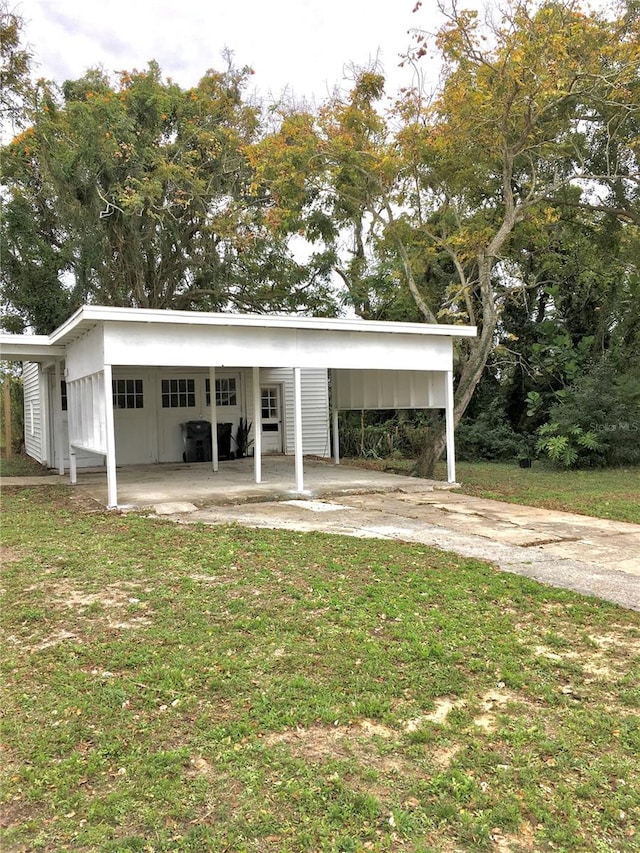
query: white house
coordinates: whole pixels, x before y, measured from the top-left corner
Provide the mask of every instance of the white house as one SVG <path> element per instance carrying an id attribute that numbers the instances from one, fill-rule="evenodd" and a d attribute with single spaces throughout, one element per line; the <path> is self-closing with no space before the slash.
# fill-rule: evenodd
<path id="1" fill-rule="evenodd" d="M 210 461 L 217 472 L 220 458 L 238 451 L 234 440 L 229 445 L 229 428 L 234 439 L 241 423 L 250 424 L 256 483 L 261 481 L 262 454 L 283 453 L 295 456 L 296 491 L 303 492 L 303 455 L 332 456 L 338 464 L 338 411 L 352 409 L 439 408 L 446 410 L 448 479 L 455 482 L 453 422 L 453 338 L 475 336 L 475 327 L 290 316 L 209 313 L 84 306 L 49 336 L 0 334 L 0 357 L 24 362 L 25 442 L 28 455 L 62 473 L 69 468 L 71 481 L 76 482 L 78 467 L 106 464 L 109 506 L 117 506 L 117 465 L 169 462 L 191 459 Z M 212 435 L 202 432 L 209 423 Z"/>

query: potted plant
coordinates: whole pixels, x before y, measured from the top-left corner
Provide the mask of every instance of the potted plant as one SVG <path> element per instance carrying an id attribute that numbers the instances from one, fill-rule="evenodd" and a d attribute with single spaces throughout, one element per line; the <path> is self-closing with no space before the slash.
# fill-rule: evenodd
<path id="1" fill-rule="evenodd" d="M 244 418 L 240 418 L 236 433 L 234 440 L 236 445 L 236 458 L 244 458 L 253 444 L 253 439 L 249 438 L 252 425 Z"/>

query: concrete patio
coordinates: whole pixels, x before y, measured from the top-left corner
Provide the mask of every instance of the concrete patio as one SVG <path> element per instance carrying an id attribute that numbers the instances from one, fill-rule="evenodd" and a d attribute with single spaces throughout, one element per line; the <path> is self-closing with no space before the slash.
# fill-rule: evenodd
<path id="1" fill-rule="evenodd" d="M 173 463 L 123 466 L 117 469 L 119 508 L 153 509 L 161 514 L 189 511 L 200 507 L 286 500 L 296 497 L 315 498 L 355 494 L 362 492 L 420 491 L 438 489 L 447 490 L 456 487 L 439 481 L 429 481 L 356 467 L 333 464 L 332 460 L 309 457 L 304 458 L 304 491 L 302 495 L 295 492 L 294 458 L 284 456 L 267 456 L 262 458 L 262 483 L 254 483 L 254 461 L 251 457 L 221 462 L 218 473 L 213 473 L 211 463 Z M 105 469 L 79 469 L 76 488 L 106 506 L 107 502 L 107 485 Z M 48 479 L 68 484 L 69 476 L 52 475 Z"/>

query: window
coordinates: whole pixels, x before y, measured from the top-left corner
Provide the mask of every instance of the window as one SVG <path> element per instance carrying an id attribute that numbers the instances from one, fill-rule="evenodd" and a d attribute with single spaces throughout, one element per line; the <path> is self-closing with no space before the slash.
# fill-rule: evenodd
<path id="1" fill-rule="evenodd" d="M 162 408 L 178 408 L 195 407 L 195 380 L 180 378 L 178 379 L 162 379 L 161 386 Z"/>
<path id="2" fill-rule="evenodd" d="M 60 384 L 61 394 L 61 407 L 62 411 L 68 411 L 68 405 L 67 388 L 66 381 L 61 380 Z"/>
<path id="3" fill-rule="evenodd" d="M 278 394 L 276 388 L 262 388 L 261 393 L 261 402 L 262 418 L 265 419 L 278 417 Z"/>
<path id="4" fill-rule="evenodd" d="M 237 405 L 237 399 L 236 378 L 221 378 L 215 380 L 216 392 L 216 406 L 220 407 Z M 210 379 L 206 378 L 206 405 L 210 407 Z"/>
<path id="5" fill-rule="evenodd" d="M 113 403 L 114 409 L 139 409 L 143 408 L 143 379 L 112 379 Z"/>

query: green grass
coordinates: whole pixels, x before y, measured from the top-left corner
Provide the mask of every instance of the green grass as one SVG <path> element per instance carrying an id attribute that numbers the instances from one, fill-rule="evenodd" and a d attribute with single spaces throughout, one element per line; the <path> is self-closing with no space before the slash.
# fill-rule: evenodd
<path id="1" fill-rule="evenodd" d="M 596 517 L 640 524 L 640 467 L 559 471 L 535 460 L 531 469 L 522 469 L 515 463 L 480 462 L 476 463 L 460 462 L 456 464 L 456 475 L 463 493 L 479 497 L 588 515 Z M 368 460 L 355 463 L 403 474 L 411 473 L 415 460 Z M 446 466 L 440 463 L 436 472 L 437 479 L 446 480 Z"/>
<path id="2" fill-rule="evenodd" d="M 8 477 L 27 476 L 38 476 L 47 475 L 49 471 L 29 456 L 22 454 L 12 454 L 11 459 L 7 460 L 4 456 L 0 456 L 0 476 Z"/>
<path id="3" fill-rule="evenodd" d="M 636 851 L 640 829 L 640 784 L 637 758 L 640 747 L 640 619 L 638 614 L 498 571 L 483 563 L 420 546 L 294 532 L 188 526 L 116 513 L 84 514 L 72 491 L 54 485 L 45 489 L 6 488 L 3 495 L 4 759 L 0 846 L 7 851 L 398 851 Z"/>

